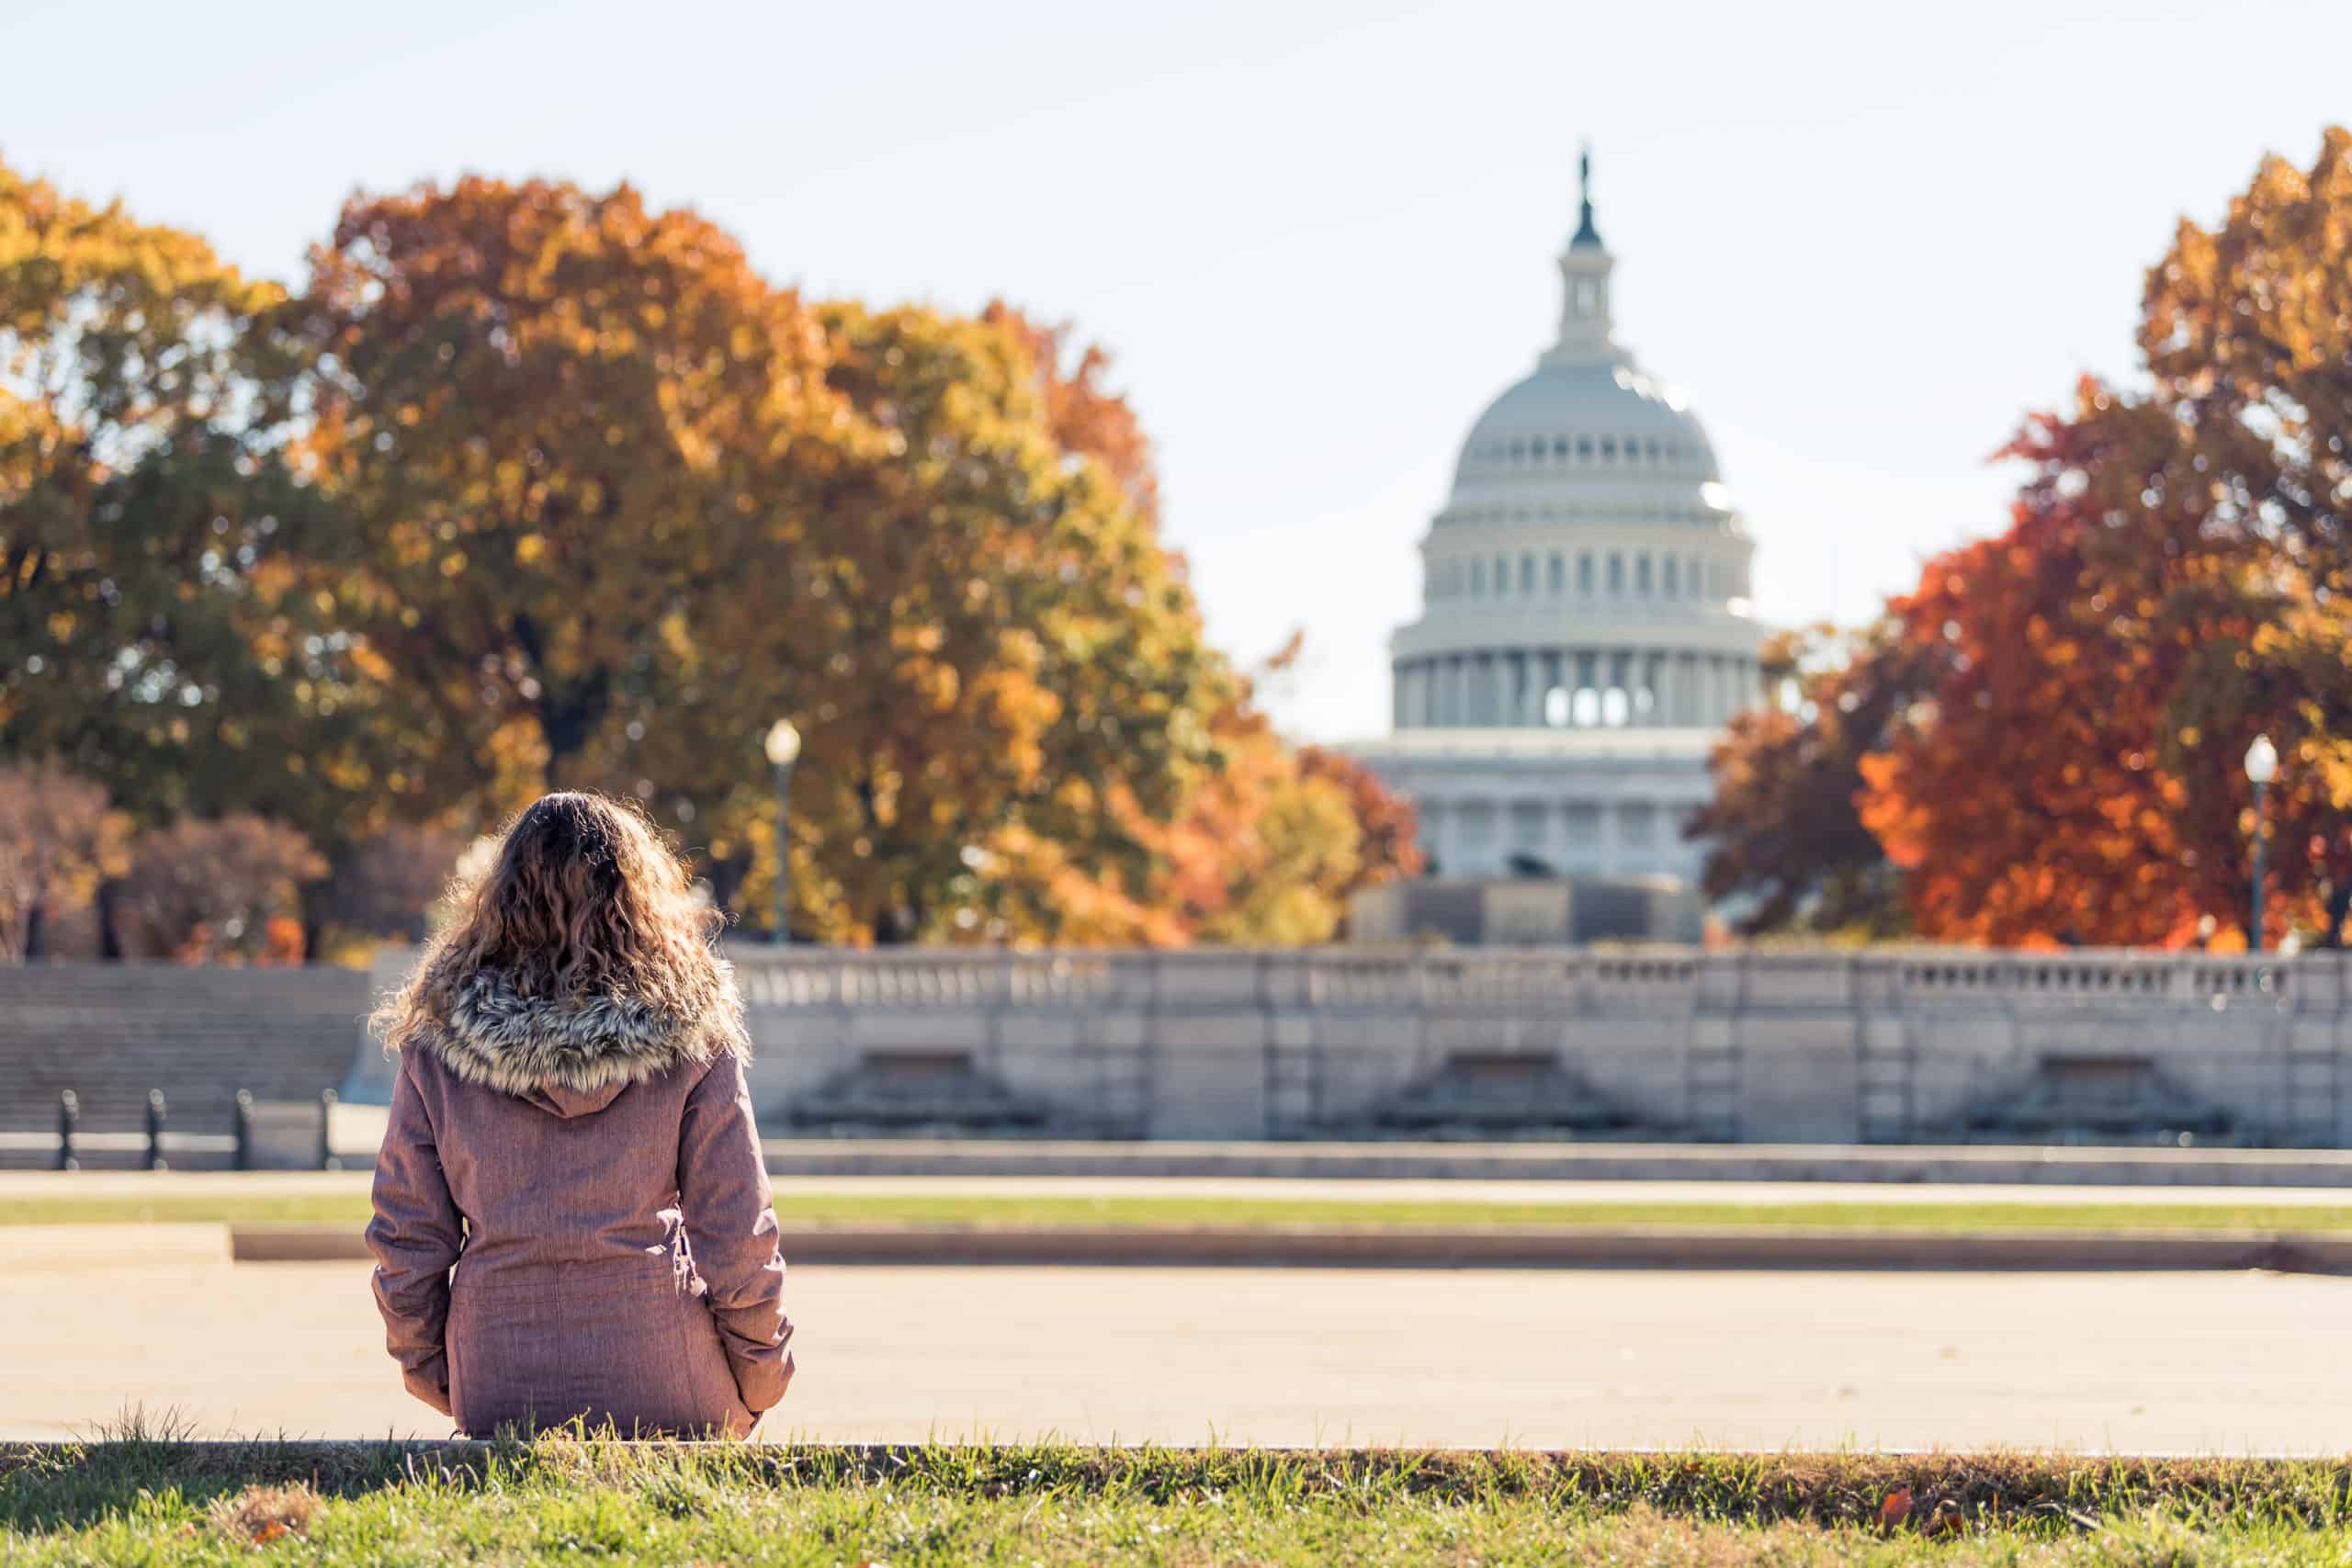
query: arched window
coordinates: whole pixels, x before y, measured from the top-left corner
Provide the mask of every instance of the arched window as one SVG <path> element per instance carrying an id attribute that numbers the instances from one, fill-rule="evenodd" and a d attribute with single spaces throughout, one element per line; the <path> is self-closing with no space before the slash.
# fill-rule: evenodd
<path id="1" fill-rule="evenodd" d="M 1553 444 L 1553 453 L 1556 459 L 1566 459 L 1569 450 L 1569 443 L 1566 436 L 1555 438 Z"/>
<path id="2" fill-rule="evenodd" d="M 1605 436 L 1600 439 L 1600 455 L 1603 460 L 1612 460 L 1616 454 L 1616 442 L 1614 437 Z"/>
<path id="3" fill-rule="evenodd" d="M 1590 460 L 1594 454 L 1594 443 L 1589 435 L 1577 437 L 1577 456 L 1581 460 Z"/>
<path id="4" fill-rule="evenodd" d="M 1623 558 L 1620 553 L 1611 551 L 1607 558 L 1607 593 L 1613 598 L 1622 597 L 1624 590 Z"/>
<path id="5" fill-rule="evenodd" d="M 1577 560 L 1577 591 L 1580 595 L 1589 598 L 1594 591 L 1594 557 L 1589 552 L 1579 554 Z"/>
<path id="6" fill-rule="evenodd" d="M 1645 599 L 1650 597 L 1652 585 L 1651 557 L 1645 552 L 1637 557 L 1635 562 L 1635 590 L 1637 596 Z"/>
<path id="7" fill-rule="evenodd" d="M 1492 579 L 1495 596 L 1500 598 L 1508 595 L 1510 584 L 1510 562 L 1507 557 L 1498 555 L 1493 561 Z"/>
<path id="8" fill-rule="evenodd" d="M 1565 591 L 1565 564 L 1563 556 L 1555 551 L 1548 557 L 1547 589 L 1550 595 L 1555 598 L 1563 597 Z"/>
<path id="9" fill-rule="evenodd" d="M 1535 557 L 1531 553 L 1523 553 L 1520 560 L 1519 591 L 1522 597 L 1534 597 L 1536 571 Z"/>
<path id="10" fill-rule="evenodd" d="M 1679 596 L 1679 558 L 1668 556 L 1664 558 L 1662 589 L 1663 598 L 1673 600 Z"/>

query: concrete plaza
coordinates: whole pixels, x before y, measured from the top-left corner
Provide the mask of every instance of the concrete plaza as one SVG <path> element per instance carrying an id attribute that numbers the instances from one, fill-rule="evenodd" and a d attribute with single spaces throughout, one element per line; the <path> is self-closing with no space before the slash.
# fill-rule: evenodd
<path id="1" fill-rule="evenodd" d="M 1573 1446 L 1888 1447 L 2057 1446 L 2090 1451 L 2339 1452 L 2352 1450 L 2352 1366 L 2334 1352 L 2352 1302 L 2352 1280 L 2246 1274 L 1776 1273 L 809 1267 L 794 1270 L 789 1294 L 803 1371 L 772 1433 L 840 1440 L 1060 1437 L 1115 1441 Z M 400 1393 L 383 1352 L 363 1263 L 230 1265 L 217 1226 L 20 1228 L 8 1236 L 0 1292 L 0 1438 L 62 1438 L 135 1405 L 180 1412 L 208 1434 L 446 1436 L 437 1417 Z"/>

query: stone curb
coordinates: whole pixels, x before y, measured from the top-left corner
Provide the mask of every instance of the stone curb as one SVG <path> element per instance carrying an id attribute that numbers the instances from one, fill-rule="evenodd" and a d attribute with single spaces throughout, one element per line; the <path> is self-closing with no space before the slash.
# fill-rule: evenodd
<path id="1" fill-rule="evenodd" d="M 1533 1144 L 1393 1142 L 1184 1143 L 998 1140 L 769 1138 L 762 1145 L 771 1176 L 1016 1177 L 1193 1177 L 1419 1179 L 1821 1181 L 1912 1184 L 2352 1187 L 2352 1151 L 2017 1145 Z"/>
<path id="2" fill-rule="evenodd" d="M 788 1263 L 846 1266 L 1005 1266 L 1443 1269 L 1677 1269 L 1718 1270 L 2200 1271 L 2263 1269 L 2285 1273 L 2352 1274 L 2352 1237 L 2257 1233 L 1997 1232 L 1968 1234 L 1767 1227 L 1714 1229 L 1535 1227 L 1452 1229 L 1438 1227 L 1301 1225 L 1256 1227 L 961 1229 L 946 1227 L 863 1227 L 786 1232 L 780 1241 Z M 238 1263 L 351 1260 L 369 1257 L 358 1232 L 335 1227 L 232 1225 L 231 1255 Z"/>

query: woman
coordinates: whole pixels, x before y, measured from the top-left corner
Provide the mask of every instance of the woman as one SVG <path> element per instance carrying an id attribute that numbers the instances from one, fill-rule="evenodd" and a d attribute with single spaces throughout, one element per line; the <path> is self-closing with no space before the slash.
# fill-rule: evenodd
<path id="1" fill-rule="evenodd" d="M 635 812 L 592 794 L 545 795 L 509 826 L 489 874 L 457 890 L 458 915 L 428 945 L 410 981 L 378 1014 L 398 1067 L 367 1237 L 378 1263 L 373 1290 L 407 1388 L 473 1435 L 585 1419 L 626 1434 L 744 1435 L 784 1395 L 794 1369 L 781 1302 L 784 1265 L 744 1069 L 749 1047 L 731 974 L 712 948 L 717 919 L 691 902 L 686 869 Z"/>

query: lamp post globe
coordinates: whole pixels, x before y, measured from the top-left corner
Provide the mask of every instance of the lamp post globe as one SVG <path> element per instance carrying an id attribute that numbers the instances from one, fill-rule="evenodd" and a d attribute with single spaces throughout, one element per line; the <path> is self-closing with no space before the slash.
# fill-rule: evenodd
<path id="1" fill-rule="evenodd" d="M 2265 886 L 2267 875 L 2267 789 L 2277 774 L 2279 755 L 2267 734 L 2257 735 L 2245 752 L 2245 769 L 2255 793 L 2253 839 L 2251 903 L 2248 939 L 2248 952 L 2259 953 L 2264 949 Z"/>
<path id="2" fill-rule="evenodd" d="M 788 840 L 788 806 L 791 772 L 801 750 L 801 734 L 789 719 L 779 718 L 767 729 L 762 747 L 775 772 L 776 803 L 775 848 L 777 862 L 773 904 L 772 941 L 781 946 L 789 941 L 787 922 L 789 866 Z"/>
<path id="3" fill-rule="evenodd" d="M 767 730 L 763 742 L 764 754 L 772 764 L 779 768 L 789 768 L 797 761 L 801 744 L 800 732 L 789 719 L 778 719 Z"/>

